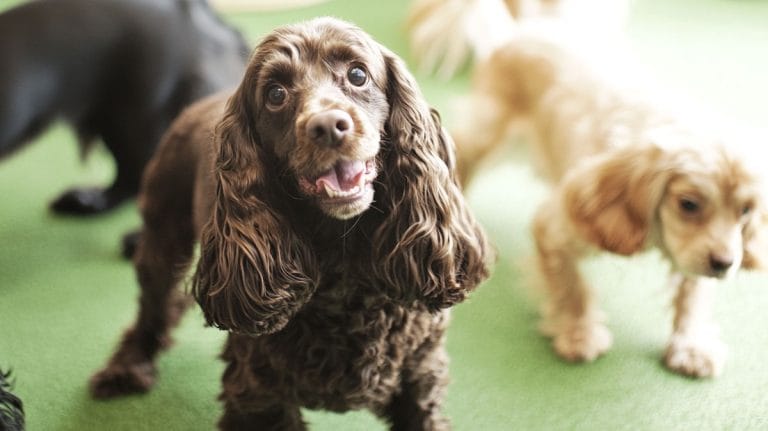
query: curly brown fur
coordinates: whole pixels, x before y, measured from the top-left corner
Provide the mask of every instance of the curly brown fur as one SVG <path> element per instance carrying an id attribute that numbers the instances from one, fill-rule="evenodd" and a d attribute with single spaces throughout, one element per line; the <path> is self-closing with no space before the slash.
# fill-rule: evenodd
<path id="1" fill-rule="evenodd" d="M 231 331 L 222 358 L 227 362 L 221 397 L 226 410 L 218 425 L 223 429 L 304 429 L 299 408 L 342 410 L 368 408 L 399 430 L 446 429 L 449 424 L 440 412 L 447 379 L 444 335 L 448 319 L 446 308 L 462 300 L 487 276 L 485 236 L 467 209 L 455 179 L 453 146 L 399 58 L 354 26 L 328 17 L 277 29 L 257 46 L 241 85 L 228 100 L 223 95 L 205 100 L 185 112 L 171 129 L 147 171 L 140 201 L 145 222 L 135 262 L 142 290 L 138 320 L 108 364 L 90 383 L 94 397 L 107 397 L 150 389 L 155 376 L 154 359 L 182 307 L 171 302 L 174 285 L 190 262 L 194 242 L 199 236 L 201 250 L 191 289 L 211 325 Z"/>
<path id="2" fill-rule="evenodd" d="M 0 369 L 0 431 L 23 431 L 25 427 L 23 404 L 19 398 L 11 392 L 12 388 L 11 382 L 9 381 L 11 372 L 4 372 Z"/>

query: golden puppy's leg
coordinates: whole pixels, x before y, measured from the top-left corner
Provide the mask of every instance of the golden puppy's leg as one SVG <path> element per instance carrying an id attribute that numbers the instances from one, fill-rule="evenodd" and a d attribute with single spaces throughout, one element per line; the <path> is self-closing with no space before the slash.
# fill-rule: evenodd
<path id="1" fill-rule="evenodd" d="M 466 188 L 478 168 L 488 156 L 505 143 L 510 125 L 514 119 L 513 113 L 509 106 L 491 95 L 477 94 L 472 96 L 467 105 L 462 108 L 461 117 L 457 122 L 458 126 L 451 131 L 456 147 L 457 167 L 459 179 L 463 187 Z"/>
<path id="2" fill-rule="evenodd" d="M 676 372 L 693 377 L 712 377 L 720 374 L 727 357 L 727 350 L 724 344 L 720 341 L 717 327 L 712 320 L 712 304 L 717 281 L 709 278 L 676 275 L 678 287 L 673 303 L 674 309 L 673 333 L 665 353 L 664 361 L 667 367 Z"/>
<path id="3" fill-rule="evenodd" d="M 543 318 L 540 329 L 544 334 L 553 338 L 553 348 L 559 356 L 570 361 L 592 361 L 608 350 L 612 343 L 612 335 L 603 322 L 602 312 L 597 308 L 592 291 L 584 282 L 578 270 L 578 263 L 586 251 L 585 246 L 575 239 L 563 225 L 562 213 L 546 203 L 540 207 L 534 220 L 534 235 L 537 248 L 538 265 L 545 285 L 545 292 L 548 297 L 544 305 Z"/>

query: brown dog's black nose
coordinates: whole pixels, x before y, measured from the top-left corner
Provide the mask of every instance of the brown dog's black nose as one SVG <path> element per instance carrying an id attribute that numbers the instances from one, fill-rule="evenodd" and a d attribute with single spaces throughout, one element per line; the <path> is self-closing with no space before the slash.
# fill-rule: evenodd
<path id="1" fill-rule="evenodd" d="M 344 136 L 353 131 L 353 124 L 352 119 L 349 114 L 342 110 L 334 109 L 316 114 L 309 119 L 306 126 L 307 137 L 318 145 L 328 147 L 337 147 L 342 143 Z"/>
<path id="2" fill-rule="evenodd" d="M 716 273 L 723 273 L 727 271 L 734 263 L 734 259 L 730 256 L 726 256 L 714 254 L 710 254 L 709 258 L 709 262 L 711 270 Z"/>

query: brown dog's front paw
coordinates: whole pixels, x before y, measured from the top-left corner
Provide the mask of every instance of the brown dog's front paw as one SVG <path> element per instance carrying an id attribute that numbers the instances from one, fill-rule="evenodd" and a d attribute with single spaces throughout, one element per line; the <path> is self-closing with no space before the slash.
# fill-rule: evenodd
<path id="1" fill-rule="evenodd" d="M 557 354 L 564 359 L 573 362 L 592 361 L 596 359 L 610 348 L 612 344 L 612 336 L 610 332 L 603 324 L 576 324 L 566 328 L 561 332 L 555 335 L 553 341 L 553 346 Z"/>
<path id="2" fill-rule="evenodd" d="M 151 362 L 136 363 L 138 364 L 124 365 L 112 364 L 97 373 L 91 378 L 89 386 L 91 394 L 95 399 L 107 399 L 127 395 L 139 393 L 145 393 L 154 385 L 156 373 L 154 366 Z"/>
<path id="3" fill-rule="evenodd" d="M 710 338 L 677 336 L 672 339 L 666 350 L 664 358 L 665 365 L 670 369 L 680 374 L 694 378 L 715 377 L 721 373 L 727 358 L 727 350 L 724 344 L 716 338 Z"/>

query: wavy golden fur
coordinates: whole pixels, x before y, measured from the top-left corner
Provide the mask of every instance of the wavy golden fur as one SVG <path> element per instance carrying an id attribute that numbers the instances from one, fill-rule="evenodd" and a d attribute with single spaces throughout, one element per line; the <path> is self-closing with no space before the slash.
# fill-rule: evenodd
<path id="1" fill-rule="evenodd" d="M 718 375 L 725 361 L 725 348 L 719 339 L 710 314 L 711 297 L 717 280 L 730 276 L 739 269 L 764 267 L 766 252 L 765 234 L 766 208 L 764 179 L 757 170 L 713 135 L 701 132 L 624 91 L 607 84 L 596 72 L 554 42 L 522 34 L 477 67 L 473 89 L 473 105 L 465 127 L 456 130 L 460 176 L 466 183 L 482 168 L 484 159 L 505 142 L 509 131 L 523 123 L 533 144 L 531 150 L 542 175 L 553 184 L 553 192 L 537 211 L 533 227 L 539 264 L 548 298 L 542 329 L 553 338 L 554 349 L 562 358 L 575 361 L 593 360 L 609 349 L 612 341 L 592 292 L 578 271 L 578 263 L 595 250 L 629 256 L 656 247 L 670 263 L 673 280 L 678 290 L 674 303 L 673 334 L 665 354 L 665 364 L 676 372 L 697 377 Z"/>
<path id="2" fill-rule="evenodd" d="M 299 407 L 330 409 L 334 411 L 367 408 L 391 423 L 392 429 L 447 429 L 448 423 L 440 412 L 447 379 L 444 334 L 448 320 L 446 308 L 463 300 L 487 275 L 485 237 L 466 207 L 456 180 L 452 142 L 442 128 L 437 114 L 430 110 L 401 60 L 358 28 L 338 20 L 323 18 L 276 29 L 257 46 L 241 84 L 229 99 L 222 95 L 202 102 L 187 110 L 171 129 L 145 176 L 141 205 L 145 222 L 135 262 L 142 290 L 139 317 L 104 370 L 95 375 L 90 385 L 96 398 L 146 391 L 154 383 L 154 359 L 181 307 L 170 298 L 176 280 L 173 269 L 188 267 L 195 238 L 199 237 L 201 251 L 192 282 L 192 292 L 210 324 L 231 332 L 222 358 L 228 363 L 223 379 L 224 414 L 218 425 L 223 429 L 304 429 Z"/>

